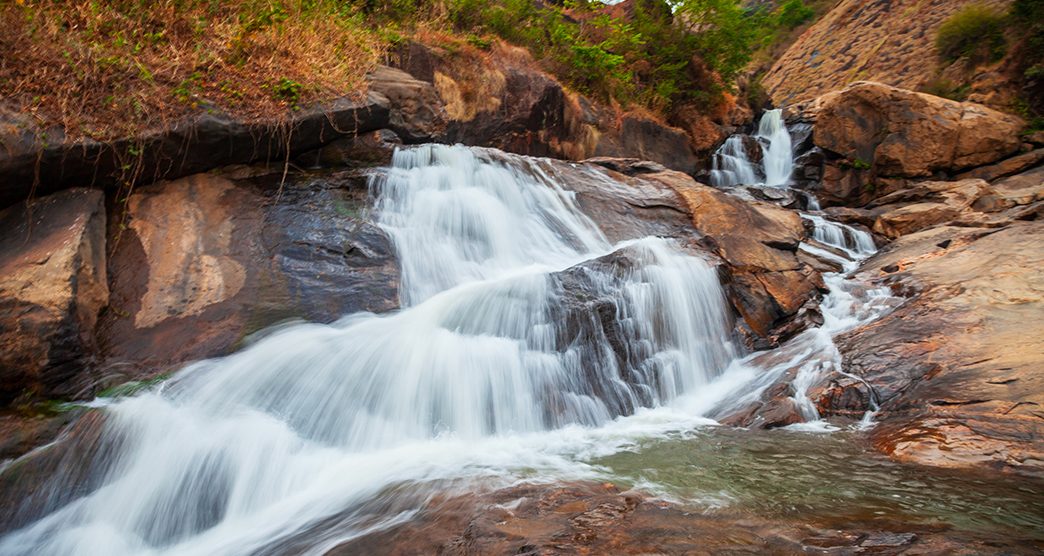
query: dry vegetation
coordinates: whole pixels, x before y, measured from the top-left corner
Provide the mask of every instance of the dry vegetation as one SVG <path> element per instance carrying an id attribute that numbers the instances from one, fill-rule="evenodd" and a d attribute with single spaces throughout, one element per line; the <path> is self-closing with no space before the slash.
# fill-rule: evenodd
<path id="1" fill-rule="evenodd" d="M 323 0 L 277 3 L 258 0 L 121 0 L 99 1 L 21 1 L 0 3 L 0 97 L 6 99 L 7 108 L 32 115 L 40 125 L 61 125 L 71 137 L 89 137 L 104 140 L 164 125 L 191 110 L 207 109 L 229 113 L 245 120 L 290 113 L 301 104 L 363 90 L 365 74 L 380 60 L 385 42 L 377 37 L 350 3 Z"/>

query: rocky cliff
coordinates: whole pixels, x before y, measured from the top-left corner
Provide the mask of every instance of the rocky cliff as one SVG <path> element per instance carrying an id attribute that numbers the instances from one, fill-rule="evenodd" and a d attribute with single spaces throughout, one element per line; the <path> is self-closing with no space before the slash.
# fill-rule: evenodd
<path id="1" fill-rule="evenodd" d="M 943 21 L 964 6 L 973 3 L 1004 7 L 1011 3 L 1005 0 L 840 0 L 837 5 L 805 32 L 775 63 L 763 79 L 763 84 L 776 106 L 789 105 L 814 98 L 857 81 L 874 81 L 910 90 L 919 90 L 936 76 L 939 71 L 935 42 L 936 31 Z"/>

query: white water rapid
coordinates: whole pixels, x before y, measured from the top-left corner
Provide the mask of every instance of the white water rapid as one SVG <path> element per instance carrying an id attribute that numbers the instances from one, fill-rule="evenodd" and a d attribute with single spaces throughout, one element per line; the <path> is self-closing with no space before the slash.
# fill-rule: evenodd
<path id="1" fill-rule="evenodd" d="M 614 246 L 577 207 L 572 195 L 528 158 L 494 163 L 481 152 L 461 147 L 425 146 L 398 151 L 386 177 L 373 183 L 379 222 L 393 239 L 402 263 L 401 311 L 392 315 L 354 314 L 331 325 L 307 324 L 278 329 L 238 354 L 192 365 L 161 388 L 107 407 L 104 438 L 115 447 L 103 463 L 99 487 L 0 541 L 0 554 L 251 554 L 294 543 L 294 552 L 319 553 L 340 541 L 408 518 L 408 510 L 377 518 L 360 509 L 365 502 L 404 482 L 502 474 L 496 469 L 557 467 L 556 453 L 581 446 L 614 418 L 699 392 L 735 358 L 725 303 L 716 273 L 705 261 L 683 253 L 668 240 L 651 237 Z M 633 263 L 616 267 L 596 260 L 613 252 Z M 609 337 L 623 347 L 614 353 Z"/>
<path id="2" fill-rule="evenodd" d="M 43 517 L 0 539 L 0 555 L 319 554 L 349 539 L 409 521 L 435 493 L 470 488 L 479 480 L 504 486 L 522 480 L 607 479 L 592 459 L 627 449 L 636 442 L 715 424 L 705 416 L 751 401 L 789 369 L 797 369 L 795 400 L 812 422 L 819 418 L 804 392 L 824 373 L 841 367 L 831 336 L 882 313 L 884 292 L 864 292 L 846 282 L 844 272 L 824 276 L 831 291 L 823 303 L 824 325 L 800 334 L 778 350 L 770 366 L 736 352 L 722 289 L 713 268 L 666 239 L 651 237 L 612 245 L 578 206 L 574 197 L 540 161 L 463 147 L 423 146 L 398 151 L 386 176 L 371 183 L 378 221 L 395 243 L 402 270 L 400 311 L 389 315 L 355 314 L 329 325 L 307 324 L 274 329 L 239 353 L 189 366 L 158 389 L 106 405 L 104 427 L 91 481 L 74 496 L 60 496 L 75 485 L 75 468 L 45 484 Z M 815 239 L 835 251 L 810 246 L 841 262 L 847 271 L 874 249 L 868 234 L 809 214 L 816 227 Z"/>
<path id="3" fill-rule="evenodd" d="M 748 185 L 757 184 L 778 187 L 787 186 L 790 182 L 794 164 L 792 140 L 782 116 L 782 109 L 766 110 L 760 120 L 757 133 L 754 137 L 755 141 L 744 141 L 744 135 L 731 135 L 713 156 L 710 185 L 719 186 Z M 748 152 L 748 143 L 751 149 L 759 149 L 760 163 L 754 163 L 751 158 L 754 153 Z"/>

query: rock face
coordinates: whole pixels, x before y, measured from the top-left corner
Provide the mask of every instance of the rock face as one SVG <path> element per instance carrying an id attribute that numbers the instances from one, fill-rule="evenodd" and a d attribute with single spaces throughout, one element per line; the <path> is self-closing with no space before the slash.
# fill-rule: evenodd
<path id="1" fill-rule="evenodd" d="M 725 280 L 731 303 L 749 328 L 742 331 L 749 346 L 761 348 L 776 344 L 803 328 L 808 323 L 790 323 L 810 302 L 814 304 L 823 285 L 820 274 L 797 257 L 798 244 L 808 235 L 798 214 L 768 203 L 745 201 L 697 182 L 687 175 L 645 163 L 616 159 L 592 159 L 596 163 L 615 170 L 609 175 L 625 183 L 665 187 L 680 196 L 682 214 L 687 214 L 696 230 L 701 235 L 700 244 L 721 258 L 725 264 Z M 656 198 L 645 193 L 646 204 Z M 615 176 L 616 171 L 630 176 Z"/>
<path id="2" fill-rule="evenodd" d="M 144 370 L 152 372 L 171 368 L 185 361 L 228 353 L 248 334 L 278 321 L 296 317 L 325 323 L 359 310 L 381 312 L 397 307 L 398 270 L 388 239 L 365 216 L 366 196 L 365 177 L 350 173 L 321 180 L 298 177 L 279 188 L 280 173 L 237 182 L 212 174 L 201 174 L 139 188 L 129 199 L 124 231 L 114 230 L 115 251 L 111 259 L 113 300 L 101 331 L 108 372 L 125 380 Z"/>
<path id="3" fill-rule="evenodd" d="M 881 405 L 880 425 L 873 430 L 874 444 L 897 459 L 944 467 L 988 466 L 1044 475 L 1044 378 L 1039 371 L 1044 364 L 1044 271 L 1044 222 L 1016 222 L 1002 229 L 940 227 L 903 236 L 869 261 L 862 274 L 918 294 L 888 316 L 841 336 L 837 342 L 843 357 L 846 376 L 835 375 L 818 386 L 819 407 L 826 414 L 858 414 L 869 407 L 871 398 Z"/>
<path id="4" fill-rule="evenodd" d="M 904 179 L 929 177 L 938 172 L 953 172 L 994 162 L 1016 152 L 1021 144 L 1018 134 L 1023 124 L 1020 119 L 971 103 L 962 103 L 870 82 L 859 82 L 837 93 L 831 93 L 817 100 L 814 135 L 814 144 L 829 153 L 822 180 L 822 199 L 825 203 L 859 205 L 901 186 Z"/>
<path id="5" fill-rule="evenodd" d="M 388 127 L 407 142 L 421 142 L 430 141 L 442 134 L 446 125 L 446 113 L 440 98 L 431 83 L 420 80 L 401 70 L 385 66 L 380 66 L 368 76 L 371 91 L 381 94 L 389 99 L 391 108 Z"/>
<path id="6" fill-rule="evenodd" d="M 537 68 L 534 60 L 525 50 L 500 43 L 494 45 L 492 57 L 468 51 L 467 47 L 452 51 L 438 47 L 411 43 L 400 55 L 398 65 L 417 78 L 433 84 L 445 108 L 448 122 L 442 142 L 492 147 L 514 153 L 579 160 L 594 156 L 639 157 L 660 163 L 672 169 L 692 173 L 699 167 L 696 149 L 711 149 L 725 134 L 700 115 L 691 114 L 682 118 L 686 130 L 660 122 L 647 116 L 611 109 L 569 92 L 555 79 Z M 751 117 L 749 113 L 733 110 L 719 119 L 732 121 Z M 696 146 L 693 137 L 702 138 L 713 135 L 712 143 Z"/>
<path id="7" fill-rule="evenodd" d="M 733 511 L 695 511 L 629 490 L 622 492 L 612 484 L 572 483 L 547 485 L 527 484 L 486 493 L 434 497 L 408 523 L 355 538 L 330 550 L 331 555 L 384 553 L 397 555 L 416 554 L 516 554 L 520 555 L 593 554 L 647 555 L 652 554 L 932 554 L 991 553 L 1030 554 L 1039 548 L 1037 541 L 1023 544 L 1013 539 L 982 539 L 955 531 L 940 531 L 887 521 L 808 523 L 786 518 L 767 520 Z M 292 539 L 287 551 L 293 551 Z"/>
<path id="8" fill-rule="evenodd" d="M 1011 0 L 840 0 L 835 7 L 812 26 L 778 59 L 762 81 L 776 106 L 788 105 L 813 98 L 860 80 L 872 80 L 911 90 L 919 89 L 936 75 L 937 54 L 934 44 L 937 28 L 947 18 L 967 4 L 983 4 L 1005 8 Z"/>
<path id="9" fill-rule="evenodd" d="M 175 178 L 233 164 L 244 164 L 260 160 L 285 160 L 300 153 L 310 151 L 341 137 L 355 135 L 386 128 L 389 123 L 390 101 L 383 95 L 375 93 L 362 100 L 340 99 L 297 112 L 286 120 L 246 123 L 221 114 L 203 113 L 176 123 L 165 129 L 137 137 L 107 142 L 88 140 L 66 143 L 62 130 L 40 130 L 25 116 L 0 112 L 0 175 L 6 179 L 0 187 L 0 208 L 26 200 L 31 192 L 40 195 L 75 185 L 109 185 L 127 177 L 124 173 L 131 172 L 140 177 L 139 182 Z"/>
<path id="10" fill-rule="evenodd" d="M 72 189 L 43 198 L 29 206 L 17 205 L 0 212 L 0 406 L 6 405 L 20 395 L 57 397 L 74 395 L 89 384 L 87 377 L 95 349 L 95 325 L 100 311 L 108 302 L 105 256 L 105 212 L 102 193 L 96 190 Z"/>

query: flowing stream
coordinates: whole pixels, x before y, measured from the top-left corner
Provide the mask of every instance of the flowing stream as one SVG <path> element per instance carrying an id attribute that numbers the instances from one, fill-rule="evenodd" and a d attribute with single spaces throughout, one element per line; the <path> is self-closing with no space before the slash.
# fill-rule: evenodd
<path id="1" fill-rule="evenodd" d="M 389 315 L 355 314 L 329 325 L 302 324 L 274 329 L 239 353 L 189 366 L 157 389 L 107 405 L 95 485 L 80 497 L 52 504 L 38 520 L 0 539 L 0 554 L 190 554 L 321 553 L 345 541 L 410 520 L 435 491 L 476 480 L 506 485 L 519 480 L 604 479 L 613 475 L 607 460 L 636 447 L 715 424 L 709 417 L 750 401 L 788 369 L 795 369 L 795 399 L 808 421 L 819 423 L 805 390 L 825 372 L 841 369 L 831 336 L 877 316 L 888 308 L 888 292 L 860 289 L 839 273 L 825 276 L 831 291 L 823 301 L 824 325 L 804 332 L 777 350 L 773 365 L 761 364 L 735 346 L 723 292 L 712 267 L 667 239 L 651 237 L 612 244 L 578 207 L 574 195 L 530 158 L 492 158 L 486 150 L 431 145 L 398 150 L 389 171 L 371 184 L 379 223 L 394 241 L 401 262 L 401 310 Z M 803 246 L 837 259 L 848 272 L 874 248 L 867 234 L 809 213 L 820 246 Z M 67 488 L 69 482 L 56 479 L 47 488 Z"/>

